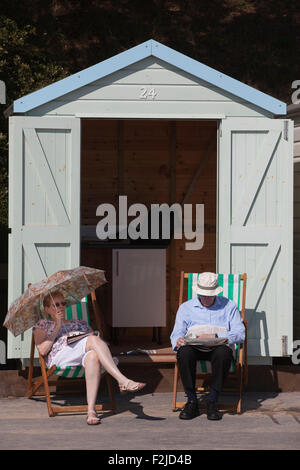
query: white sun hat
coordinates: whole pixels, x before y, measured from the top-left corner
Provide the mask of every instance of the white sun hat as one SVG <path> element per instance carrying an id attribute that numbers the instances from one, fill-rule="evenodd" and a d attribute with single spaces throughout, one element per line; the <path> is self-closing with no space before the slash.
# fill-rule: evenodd
<path id="1" fill-rule="evenodd" d="M 215 273 L 205 272 L 200 274 L 199 274 L 197 282 L 197 284 L 194 289 L 195 293 L 199 295 L 206 296 L 215 296 L 222 292 L 223 288 L 222 287 L 218 285 L 218 275 Z"/>

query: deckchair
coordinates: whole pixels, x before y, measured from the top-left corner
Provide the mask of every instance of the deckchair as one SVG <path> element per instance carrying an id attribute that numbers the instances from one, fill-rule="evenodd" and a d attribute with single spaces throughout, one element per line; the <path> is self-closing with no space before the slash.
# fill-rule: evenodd
<path id="1" fill-rule="evenodd" d="M 30 362 L 28 374 L 28 384 L 27 399 L 36 396 L 45 396 L 49 415 L 51 417 L 58 413 L 81 412 L 87 412 L 87 405 L 71 406 L 72 405 L 53 406 L 51 402 L 50 391 L 49 387 L 52 385 L 76 384 L 77 385 L 85 381 L 85 372 L 84 367 L 80 366 L 74 367 L 68 366 L 63 369 L 54 365 L 49 370 L 46 366 L 45 360 L 43 356 L 39 354 L 40 365 L 41 369 L 41 378 L 33 379 L 34 354 L 35 346 L 34 336 L 32 332 L 31 352 L 30 357 Z M 88 298 L 86 297 L 79 303 L 67 307 L 66 312 L 66 319 L 84 319 L 90 326 L 90 314 L 88 304 Z M 109 398 L 109 403 L 101 404 L 96 405 L 96 411 L 110 410 L 114 413 L 116 412 L 113 388 L 111 377 L 106 371 L 102 370 L 102 377 L 105 376 Z M 103 334 L 99 306 L 98 306 L 94 290 L 91 294 L 91 301 L 95 317 L 97 327 L 101 337 Z M 55 380 L 48 380 L 52 375 L 60 377 Z M 38 389 L 44 385 L 44 392 L 38 392 Z M 113 361 L 117 362 L 116 357 Z"/>
<path id="2" fill-rule="evenodd" d="M 236 382 L 237 386 L 233 390 L 238 392 L 238 400 L 235 406 L 218 404 L 220 409 L 234 410 L 240 415 L 242 408 L 242 396 L 243 386 L 247 384 L 248 380 L 247 349 L 247 323 L 245 319 L 245 305 L 247 274 L 218 274 L 218 282 L 223 288 L 223 292 L 218 295 L 224 296 L 235 302 L 241 314 L 242 319 L 245 326 L 246 334 L 244 344 L 235 344 L 232 363 L 229 373 L 228 378 Z M 184 281 L 188 279 L 188 290 L 187 294 L 188 300 L 192 299 L 195 295 L 193 288 L 197 283 L 198 273 L 186 273 L 182 270 L 180 279 L 179 306 L 183 303 Z M 185 403 L 181 402 L 177 402 L 177 387 L 179 375 L 177 360 L 174 366 L 173 398 L 172 407 L 173 411 L 178 411 L 184 407 Z M 211 375 L 211 361 L 197 360 L 196 378 L 209 378 Z M 206 387 L 196 387 L 197 392 L 205 391 Z M 232 389 L 227 389 L 227 391 L 232 391 Z"/>

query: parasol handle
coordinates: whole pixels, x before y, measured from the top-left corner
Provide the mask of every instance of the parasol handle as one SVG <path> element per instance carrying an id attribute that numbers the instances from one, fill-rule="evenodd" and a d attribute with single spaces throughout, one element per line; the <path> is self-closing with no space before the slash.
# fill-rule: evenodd
<path id="1" fill-rule="evenodd" d="M 92 286 L 89 281 L 85 273 L 83 273 L 84 279 L 85 277 L 86 282 L 88 285 L 88 286 L 92 288 Z"/>

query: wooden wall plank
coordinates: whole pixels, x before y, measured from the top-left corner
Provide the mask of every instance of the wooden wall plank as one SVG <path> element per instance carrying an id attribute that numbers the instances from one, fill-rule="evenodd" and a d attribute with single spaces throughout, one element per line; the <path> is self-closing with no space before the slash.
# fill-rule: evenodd
<path id="1" fill-rule="evenodd" d="M 230 101 L 178 101 L 175 96 L 173 100 L 166 101 L 154 100 L 144 100 L 140 99 L 132 100 L 92 100 L 58 101 L 54 100 L 42 106 L 35 108 L 27 114 L 31 116 L 57 115 L 64 116 L 78 116 L 83 115 L 88 116 L 92 115 L 109 119 L 110 118 L 136 119 L 141 118 L 158 119 L 156 118 L 179 119 L 199 119 L 203 116 L 214 116 L 219 115 L 227 117 L 273 117 L 268 111 L 262 111 L 257 107 L 246 102 Z M 144 86 L 137 86 L 137 90 Z"/>

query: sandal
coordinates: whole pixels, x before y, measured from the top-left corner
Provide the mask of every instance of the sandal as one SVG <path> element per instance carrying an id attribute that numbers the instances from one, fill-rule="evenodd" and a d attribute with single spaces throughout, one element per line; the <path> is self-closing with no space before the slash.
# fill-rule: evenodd
<path id="1" fill-rule="evenodd" d="M 138 392 L 143 389 L 146 385 L 146 383 L 141 383 L 135 382 L 131 380 L 128 380 L 126 383 L 121 385 L 119 384 L 120 393 L 123 394 L 129 392 L 134 393 Z"/>
<path id="2" fill-rule="evenodd" d="M 100 419 L 97 414 L 96 411 L 88 411 L 87 416 L 87 424 L 90 425 L 96 425 L 100 424 Z M 91 420 L 94 420 L 94 422 L 91 422 Z"/>

